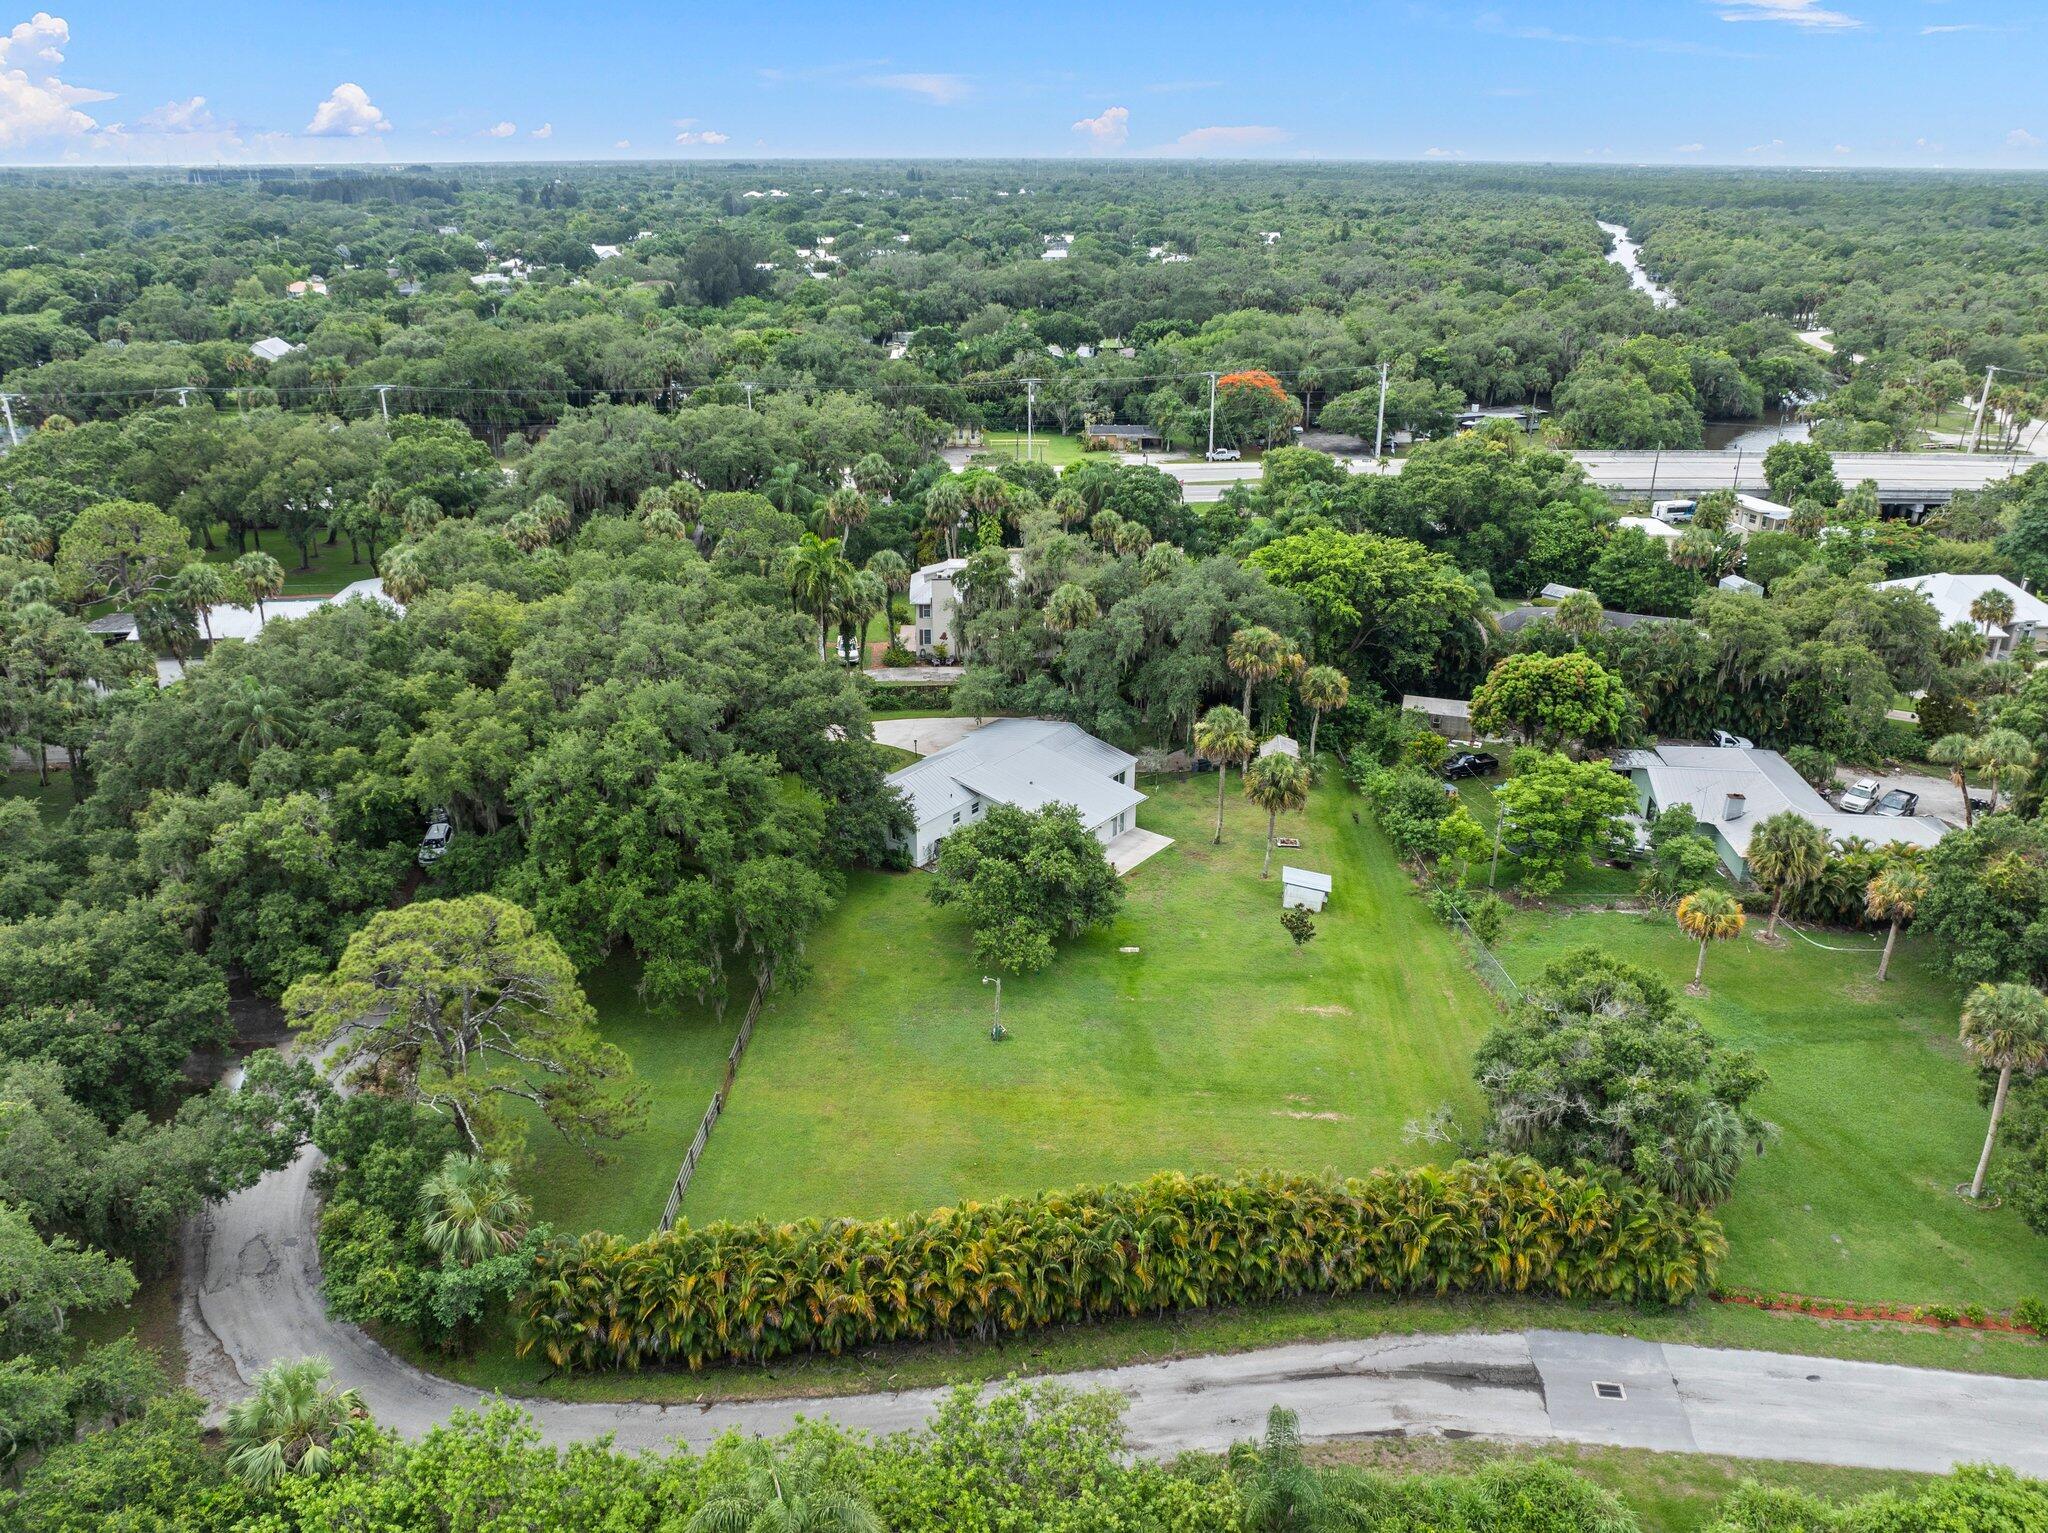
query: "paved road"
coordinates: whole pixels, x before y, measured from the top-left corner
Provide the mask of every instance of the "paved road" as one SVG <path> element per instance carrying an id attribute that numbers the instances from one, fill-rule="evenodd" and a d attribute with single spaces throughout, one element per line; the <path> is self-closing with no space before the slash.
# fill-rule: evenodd
<path id="1" fill-rule="evenodd" d="M 1134 1451 L 1157 1457 L 1255 1436 L 1273 1403 L 1297 1409 L 1308 1437 L 1461 1436 L 1564 1441 L 1928 1471 L 1989 1459 L 2048 1476 L 2048 1382 L 1647 1343 L 1632 1339 L 1534 1331 L 1305 1345 L 1070 1375 L 1067 1383 L 1120 1389 L 1129 1399 L 1128 1436 Z M 313 1232 L 312 1150 L 291 1166 L 219 1205 L 188 1231 L 184 1321 L 192 1385 L 220 1407 L 271 1361 L 324 1354 L 380 1422 L 413 1435 L 485 1400 L 479 1393 L 411 1368 L 324 1311 Z M 927 1419 L 941 1397 L 936 1390 L 835 1398 L 674 1406 L 524 1402 L 549 1440 L 570 1443 L 611 1433 L 628 1450 L 681 1441 L 700 1446 L 728 1428 L 775 1434 L 806 1413 L 875 1432 L 909 1428 Z M 1594 1384 L 1620 1383 L 1625 1399 L 1602 1400 Z"/>

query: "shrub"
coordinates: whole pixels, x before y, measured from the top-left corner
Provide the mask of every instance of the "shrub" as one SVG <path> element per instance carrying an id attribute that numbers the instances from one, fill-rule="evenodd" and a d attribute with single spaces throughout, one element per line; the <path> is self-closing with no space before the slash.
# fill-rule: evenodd
<path id="1" fill-rule="evenodd" d="M 1512 1292 L 1678 1304 L 1707 1289 L 1726 1242 L 1715 1220 L 1614 1176 L 1548 1170 L 1527 1158 L 1497 1157 L 1440 1167 L 1381 1169 L 1355 1179 L 1259 1172 L 1227 1178 L 1179 1175 L 932 1210 L 899 1220 L 689 1225 L 637 1242 L 599 1233 L 545 1246 L 523 1301 L 522 1353 L 538 1350 L 556 1366 L 595 1368 L 753 1360 L 944 1336 L 990 1338 L 1052 1325 L 1307 1295 Z"/>
<path id="2" fill-rule="evenodd" d="M 2048 1339 L 2048 1301 L 2037 1297 L 2022 1299 L 2013 1309 L 2013 1318 L 2016 1323 L 2030 1327 Z"/>

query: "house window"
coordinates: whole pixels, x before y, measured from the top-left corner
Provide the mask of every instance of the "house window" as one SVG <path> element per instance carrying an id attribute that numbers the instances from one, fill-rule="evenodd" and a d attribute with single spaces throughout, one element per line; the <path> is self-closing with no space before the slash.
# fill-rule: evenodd
<path id="1" fill-rule="evenodd" d="M 930 619 L 932 611 L 931 603 L 919 603 L 916 608 L 916 616 L 921 620 Z"/>
<path id="2" fill-rule="evenodd" d="M 929 647 L 932 642 L 932 631 L 928 628 L 919 630 L 919 642 L 921 647 Z"/>
<path id="3" fill-rule="evenodd" d="M 956 826 L 960 824 L 962 817 L 960 811 L 954 811 L 951 818 L 951 823 Z"/>

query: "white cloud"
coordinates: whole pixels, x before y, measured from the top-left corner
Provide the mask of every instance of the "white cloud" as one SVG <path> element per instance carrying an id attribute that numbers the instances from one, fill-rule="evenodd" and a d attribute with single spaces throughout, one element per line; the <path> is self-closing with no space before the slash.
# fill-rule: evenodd
<path id="1" fill-rule="evenodd" d="M 16 25 L 0 41 L 0 148 L 45 139 L 77 136 L 98 131 L 99 123 L 79 107 L 113 98 L 111 93 L 69 85 L 44 68 L 34 77 L 24 65 L 54 66 L 62 63 L 71 36 L 68 21 L 39 11 L 30 20 Z"/>
<path id="2" fill-rule="evenodd" d="M 717 146 L 729 143 L 729 135 L 720 131 L 708 129 L 696 130 L 685 127 L 684 131 L 677 132 L 674 140 L 678 145 L 691 146 Z"/>
<path id="3" fill-rule="evenodd" d="M 489 128 L 482 130 L 479 136 L 484 136 L 496 139 L 502 139 L 514 136 L 517 131 L 516 124 L 509 121 L 500 121 Z"/>
<path id="4" fill-rule="evenodd" d="M 2043 142 L 2042 138 L 2023 128 L 2016 127 L 2006 135 L 2005 142 L 2008 147 L 2019 149 L 2034 149 L 2040 147 Z"/>
<path id="5" fill-rule="evenodd" d="M 1839 156 L 1847 155 L 1853 152 L 1851 147 L 1842 143 L 1838 143 L 1833 146 L 1833 152 Z"/>
<path id="6" fill-rule="evenodd" d="M 1948 35 L 1981 32 L 2004 32 L 2012 30 L 2008 27 L 1991 25 L 1982 23 L 1925 24 L 1920 30 L 1920 35 L 1927 36 Z"/>
<path id="7" fill-rule="evenodd" d="M 132 133 L 187 134 L 211 132 L 219 127 L 204 96 L 194 96 L 186 100 L 168 102 L 128 124 L 115 125 L 112 131 L 124 131 Z"/>
<path id="8" fill-rule="evenodd" d="M 1775 22 L 1810 30 L 1839 30 L 1861 27 L 1861 21 L 1844 13 L 1822 7 L 1816 0 L 1734 0 L 1719 12 L 1721 20 L 1729 22 Z M 1712 0 L 1712 3 L 1726 3 L 1726 0 Z"/>
<path id="9" fill-rule="evenodd" d="M 859 83 L 880 88 L 902 91 L 922 98 L 933 105 L 953 105 L 970 95 L 970 86 L 965 77 L 956 74 L 936 73 L 895 73 L 891 74 L 864 76 Z"/>
<path id="10" fill-rule="evenodd" d="M 1672 152 L 1689 155 L 1703 153 L 1706 147 L 1700 142 L 1691 142 L 1675 146 Z"/>
<path id="11" fill-rule="evenodd" d="M 1465 154 L 1463 150 L 1432 146 L 1423 151 L 1424 158 L 1431 159 L 1450 159 L 1463 158 Z"/>
<path id="12" fill-rule="evenodd" d="M 1774 138 L 1765 142 L 1748 146 L 1744 152 L 1751 155 L 1769 153 L 1782 150 L 1785 146 L 1784 140 L 1780 138 Z"/>
<path id="13" fill-rule="evenodd" d="M 1125 106 L 1110 106 L 1096 117 L 1079 119 L 1070 126 L 1072 131 L 1088 135 L 1097 146 L 1105 148 L 1120 147 L 1128 141 L 1130 112 Z"/>
<path id="14" fill-rule="evenodd" d="M 1239 125 L 1235 126 L 1208 126 L 1183 133 L 1175 142 L 1176 147 L 1203 152 L 1277 145 L 1291 138 L 1290 132 L 1275 126 L 1261 125 Z"/>
<path id="15" fill-rule="evenodd" d="M 339 85 L 320 103 L 305 130 L 306 135 L 318 137 L 357 137 L 390 131 L 391 124 L 371 101 L 361 86 L 346 82 Z"/>
<path id="16" fill-rule="evenodd" d="M 547 140 L 552 138 L 554 130 L 551 122 L 546 122 L 531 131 L 529 136 L 538 140 Z"/>
<path id="17" fill-rule="evenodd" d="M 614 148 L 620 150 L 626 150 L 632 147 L 630 139 L 621 138 L 615 141 Z"/>

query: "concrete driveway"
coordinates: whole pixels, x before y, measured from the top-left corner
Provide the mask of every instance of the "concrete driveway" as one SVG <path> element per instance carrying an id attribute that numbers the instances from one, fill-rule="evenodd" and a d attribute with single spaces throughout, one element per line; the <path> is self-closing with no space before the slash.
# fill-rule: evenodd
<path id="1" fill-rule="evenodd" d="M 993 721 L 989 718 L 963 717 L 927 717 L 923 718 L 879 719 L 873 722 L 873 737 L 877 743 L 911 751 L 919 755 L 929 755 L 955 744 L 968 735 Z"/>
<path id="2" fill-rule="evenodd" d="M 1886 790 L 1902 788 L 1920 796 L 1919 815 L 1935 817 L 1952 828 L 1963 826 L 1964 820 L 1963 795 L 1948 778 L 1897 773 L 1874 775 Z M 1838 781 L 1843 787 L 1870 774 L 1841 767 L 1837 772 Z M 1989 799 L 1990 789 L 1972 784 L 1973 796 Z"/>

